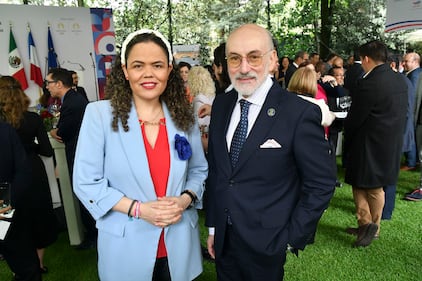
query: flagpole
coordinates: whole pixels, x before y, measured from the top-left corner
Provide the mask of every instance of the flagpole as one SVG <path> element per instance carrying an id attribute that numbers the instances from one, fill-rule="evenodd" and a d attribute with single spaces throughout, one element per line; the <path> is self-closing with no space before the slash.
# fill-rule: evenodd
<path id="1" fill-rule="evenodd" d="M 44 77 L 46 77 L 49 69 L 48 68 L 48 57 L 45 57 L 45 73 Z"/>
<path id="2" fill-rule="evenodd" d="M 93 71 L 94 75 L 95 85 L 96 97 L 98 101 L 99 99 L 98 82 L 97 78 L 96 67 L 92 52 L 89 52 L 89 54 L 91 58 Z"/>

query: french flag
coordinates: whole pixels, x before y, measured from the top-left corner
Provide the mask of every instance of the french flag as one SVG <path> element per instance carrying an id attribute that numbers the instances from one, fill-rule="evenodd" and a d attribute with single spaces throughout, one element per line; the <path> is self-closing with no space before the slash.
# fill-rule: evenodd
<path id="1" fill-rule="evenodd" d="M 37 55 L 35 44 L 32 35 L 31 31 L 29 29 L 28 38 L 29 55 L 30 65 L 30 80 L 34 81 L 41 89 L 43 86 L 43 79 L 42 75 L 39 61 Z"/>

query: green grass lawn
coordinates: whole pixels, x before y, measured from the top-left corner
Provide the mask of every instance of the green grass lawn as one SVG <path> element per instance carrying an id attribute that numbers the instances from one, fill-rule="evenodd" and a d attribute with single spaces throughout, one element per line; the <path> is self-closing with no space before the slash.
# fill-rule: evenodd
<path id="1" fill-rule="evenodd" d="M 350 186 L 344 184 L 342 188 L 337 188 L 330 205 L 321 219 L 314 244 L 307 247 L 304 252 L 300 252 L 299 258 L 289 253 L 285 267 L 285 281 L 387 281 L 401 280 L 400 281 L 422 280 L 422 202 L 410 202 L 402 200 L 403 195 L 413 189 L 419 183 L 419 172 L 401 172 L 398 185 L 396 199 L 396 207 L 391 221 L 382 221 L 381 226 L 380 239 L 373 242 L 368 248 L 351 248 L 355 238 L 345 233 L 344 229 L 349 226 L 356 226 L 356 220 L 354 214 L 354 206 Z M 46 250 L 45 264 L 49 267 L 49 273 L 44 275 L 44 281 L 91 281 L 98 280 L 96 265 L 96 250 L 77 251 L 69 245 L 67 233 L 63 232 L 56 243 Z M 214 268 L 214 264 L 204 261 L 204 272 L 196 281 L 207 281 L 216 280 Z M 0 281 L 11 281 L 12 275 L 5 262 L 0 262 Z M 201 240 L 205 241 L 207 231 L 203 228 Z M 343 178 L 342 171 L 339 171 L 339 179 Z M 203 226 L 203 215 L 201 222 Z"/>

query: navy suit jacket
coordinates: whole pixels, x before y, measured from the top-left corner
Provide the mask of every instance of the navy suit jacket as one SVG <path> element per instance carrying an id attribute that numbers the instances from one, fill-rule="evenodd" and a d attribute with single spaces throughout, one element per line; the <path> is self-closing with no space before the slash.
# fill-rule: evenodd
<path id="1" fill-rule="evenodd" d="M 70 175 L 72 175 L 74 158 L 79 132 L 83 117 L 86 106 L 88 102 L 84 97 L 76 92 L 72 89 L 70 89 L 65 95 L 63 99 L 60 111 L 60 116 L 59 121 L 57 127 L 58 128 L 57 135 L 61 137 L 65 145 L 66 154 Z"/>
<path id="2" fill-rule="evenodd" d="M 316 229 L 317 224 L 323 212 L 327 207 L 334 191 L 336 176 L 333 155 L 329 144 L 324 137 L 324 131 L 321 125 L 321 112 L 318 106 L 303 99 L 294 94 L 281 89 L 278 83 L 273 83 L 255 123 L 249 134 L 240 154 L 236 167 L 232 168 L 226 141 L 226 134 L 232 112 L 239 94 L 234 90 L 224 95 L 217 96 L 213 105 L 209 136 L 209 183 L 206 225 L 215 227 L 215 247 L 217 258 L 221 255 L 223 249 L 227 217 L 230 216 L 234 230 L 239 234 L 239 238 L 250 246 L 250 250 L 265 254 L 278 254 L 284 252 L 288 243 L 296 248 L 304 249 L 307 239 Z M 269 139 L 273 139 L 282 146 L 278 148 L 260 148 Z"/>
<path id="3" fill-rule="evenodd" d="M 356 62 L 346 71 L 344 79 L 344 88 L 348 89 L 350 93 L 350 97 L 351 96 L 356 92 L 358 83 L 357 81 L 363 77 L 364 73 L 361 63 L 356 63 Z"/>
<path id="4" fill-rule="evenodd" d="M 76 89 L 74 88 L 75 91 L 80 94 L 88 101 L 89 101 L 88 96 L 87 98 L 87 94 L 84 88 L 79 86 L 76 86 Z"/>

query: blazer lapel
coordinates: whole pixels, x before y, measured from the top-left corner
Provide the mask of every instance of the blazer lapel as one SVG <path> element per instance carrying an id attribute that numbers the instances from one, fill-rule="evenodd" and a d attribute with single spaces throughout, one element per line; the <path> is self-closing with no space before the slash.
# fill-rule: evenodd
<path id="1" fill-rule="evenodd" d="M 150 173 L 149 168 L 148 160 L 146 155 L 144 143 L 139 122 L 134 104 L 132 102 L 132 107 L 129 116 L 128 124 L 130 129 L 125 133 L 121 126 L 119 126 L 119 132 L 121 140 L 121 145 L 122 149 L 125 154 L 130 166 L 132 176 L 134 177 L 140 191 L 142 193 L 150 200 L 152 200 L 156 198 L 155 190 Z"/>
<path id="2" fill-rule="evenodd" d="M 187 166 L 188 164 L 188 160 L 183 160 L 179 159 L 177 152 L 175 148 L 175 135 L 178 134 L 181 136 L 183 136 L 191 143 L 189 136 L 183 131 L 177 128 L 176 127 L 171 118 L 170 113 L 165 103 L 163 101 L 163 109 L 166 120 L 166 127 L 167 131 L 169 148 L 170 160 L 170 168 L 168 181 L 167 185 L 166 196 L 172 196 L 179 195 L 176 190 L 180 185 L 180 181 L 186 177 Z M 180 189 L 179 193 L 182 191 Z"/>
<path id="3" fill-rule="evenodd" d="M 238 171 L 247 160 L 260 146 L 266 139 L 270 132 L 277 117 L 277 112 L 279 108 L 281 98 L 283 94 L 277 83 L 274 83 L 269 92 L 267 96 L 260 112 L 244 144 L 240 153 L 238 162 L 233 172 Z"/>

